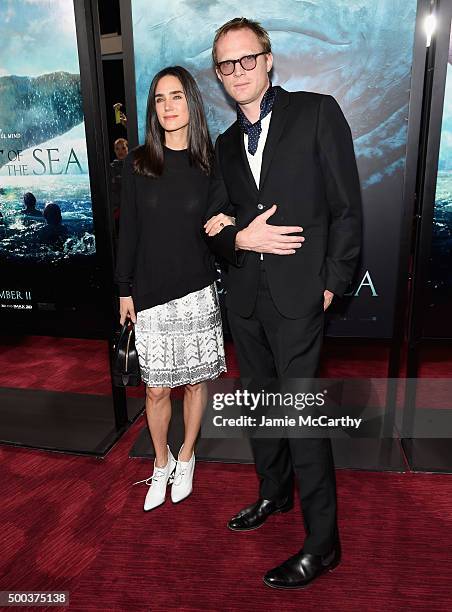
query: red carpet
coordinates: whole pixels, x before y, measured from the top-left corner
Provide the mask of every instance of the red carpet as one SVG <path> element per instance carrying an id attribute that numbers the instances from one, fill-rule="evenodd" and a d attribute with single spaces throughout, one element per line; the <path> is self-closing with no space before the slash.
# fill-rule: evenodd
<path id="1" fill-rule="evenodd" d="M 225 528 L 226 521 L 236 510 L 255 499 L 257 485 L 253 466 L 198 463 L 193 497 L 174 507 L 168 497 L 166 505 L 149 514 L 142 511 L 146 486 L 131 487 L 132 482 L 147 477 L 153 468 L 150 461 L 128 459 L 128 452 L 144 422 L 142 416 L 103 460 L 0 446 L 2 470 L 2 503 L 0 513 L 0 590 L 70 590 L 71 605 L 65 610 L 106 612 L 209 611 L 213 612 L 296 611 L 371 612 L 450 611 L 451 587 L 452 477 L 445 475 L 384 473 L 338 470 L 339 517 L 344 559 L 338 570 L 320 579 L 307 590 L 290 593 L 268 589 L 260 580 L 264 572 L 297 550 L 304 537 L 298 508 L 288 514 L 273 517 L 264 527 L 248 534 L 234 534 Z M 104 394 L 110 393 L 106 342 L 42 337 L 4 338 L 0 362 L 0 385 Z M 322 365 L 322 376 L 385 377 L 388 348 L 381 343 L 357 344 L 327 340 Z M 440 364 L 433 352 L 424 370 L 428 377 L 446 377 L 451 369 L 450 356 L 444 353 Z M 230 344 L 228 348 L 229 375 L 237 375 L 237 367 Z M 143 388 L 133 391 L 142 396 Z"/>
<path id="2" fill-rule="evenodd" d="M 452 477 L 444 475 L 379 473 L 338 470 L 339 517 L 343 548 L 343 562 L 335 572 L 320 579 L 307 590 L 290 593 L 268 589 L 260 580 L 263 573 L 295 551 L 304 538 L 298 509 L 273 518 L 259 530 L 246 534 L 233 534 L 224 525 L 232 513 L 255 497 L 256 480 L 252 466 L 200 463 L 197 467 L 194 496 L 174 507 L 168 497 L 166 505 L 148 514 L 141 511 L 146 487 L 130 483 L 150 475 L 150 461 L 128 459 L 127 453 L 144 420 L 140 419 L 104 460 L 55 454 L 5 447 L 1 448 L 2 482 L 0 590 L 70 590 L 71 611 L 121 612 L 170 611 L 323 611 L 352 612 L 443 611 L 450 610 L 452 552 L 449 544 L 452 531 Z"/>
<path id="3" fill-rule="evenodd" d="M 40 336 L 3 336 L 0 340 L 0 386 L 98 394 L 111 394 L 108 368 L 108 346 L 106 341 Z M 357 342 L 344 339 L 327 339 L 324 346 L 321 365 L 321 376 L 333 378 L 349 377 L 362 378 L 382 378 L 387 376 L 387 363 L 389 352 L 389 344 L 376 341 Z M 426 346 L 422 351 L 422 363 L 419 376 L 427 378 L 450 378 L 452 370 L 452 352 L 448 346 Z M 226 343 L 228 376 L 238 376 L 238 368 L 231 342 Z"/>
<path id="4" fill-rule="evenodd" d="M 5 336 L 0 339 L 0 386 L 98 394 L 111 394 L 108 366 L 108 346 L 106 341 L 40 336 Z M 323 354 L 321 375 L 327 377 L 386 377 L 387 365 L 388 347 L 378 342 L 369 342 L 357 345 L 346 340 L 326 341 Z M 238 368 L 232 344 L 228 342 L 226 346 L 228 369 L 228 376 L 238 376 Z"/>

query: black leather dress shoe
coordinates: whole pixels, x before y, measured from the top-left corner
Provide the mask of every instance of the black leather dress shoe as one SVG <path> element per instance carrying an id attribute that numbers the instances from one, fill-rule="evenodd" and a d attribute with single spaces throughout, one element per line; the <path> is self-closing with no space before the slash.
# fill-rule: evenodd
<path id="1" fill-rule="evenodd" d="M 271 515 L 279 512 L 283 513 L 288 512 L 293 508 L 293 499 L 288 497 L 283 500 L 278 502 L 272 500 L 260 499 L 252 505 L 242 510 L 229 521 L 228 528 L 234 531 L 247 531 L 259 528 L 267 519 Z"/>
<path id="2" fill-rule="evenodd" d="M 331 571 L 335 569 L 340 562 L 340 548 L 338 545 L 332 552 L 326 555 L 316 555 L 303 552 L 303 549 L 291 557 L 279 566 L 267 572 L 263 579 L 265 584 L 273 588 L 286 589 L 299 589 L 304 588 L 315 579 L 327 571 Z"/>

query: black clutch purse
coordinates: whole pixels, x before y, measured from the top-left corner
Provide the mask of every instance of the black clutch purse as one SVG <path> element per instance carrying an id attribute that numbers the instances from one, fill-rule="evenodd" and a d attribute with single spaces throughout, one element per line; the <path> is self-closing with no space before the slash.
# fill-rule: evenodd
<path id="1" fill-rule="evenodd" d="M 113 384 L 116 386 L 140 386 L 141 380 L 138 355 L 135 344 L 135 336 L 134 325 L 130 319 L 127 318 L 120 331 L 116 332 L 113 342 L 113 349 L 112 368 Z"/>

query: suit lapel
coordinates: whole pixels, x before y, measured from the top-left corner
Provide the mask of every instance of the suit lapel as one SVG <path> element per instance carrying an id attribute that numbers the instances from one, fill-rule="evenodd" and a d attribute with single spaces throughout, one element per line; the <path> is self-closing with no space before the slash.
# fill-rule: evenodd
<path id="1" fill-rule="evenodd" d="M 278 92 L 274 103 L 266 142 L 263 153 L 259 189 L 261 191 L 279 140 L 281 136 L 287 120 L 287 113 L 286 109 L 289 104 L 289 93 L 278 86 Z"/>
<path id="2" fill-rule="evenodd" d="M 236 144 L 240 151 L 241 165 L 244 171 L 246 178 L 249 183 L 251 188 L 255 191 L 255 195 L 257 195 L 258 191 L 248 160 L 245 149 L 244 143 L 244 139 L 243 134 L 239 127 L 237 122 L 236 137 Z"/>
<path id="3" fill-rule="evenodd" d="M 289 104 L 289 93 L 278 86 L 278 92 L 274 103 L 266 142 L 263 153 L 259 189 L 256 185 L 248 160 L 245 149 L 243 135 L 237 122 L 234 124 L 231 143 L 234 151 L 239 151 L 238 166 L 250 188 L 254 193 L 257 196 L 262 188 L 278 143 L 284 129 L 287 118 L 287 113 L 286 109 Z"/>

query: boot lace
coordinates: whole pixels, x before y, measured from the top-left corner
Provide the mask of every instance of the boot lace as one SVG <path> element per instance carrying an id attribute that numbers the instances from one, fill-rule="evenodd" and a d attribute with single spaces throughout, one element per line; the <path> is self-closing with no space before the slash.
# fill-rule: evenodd
<path id="1" fill-rule="evenodd" d="M 165 476 L 166 470 L 165 468 L 160 468 L 156 467 L 152 475 L 146 479 L 135 482 L 132 486 L 137 485 L 135 484 L 145 483 L 150 486 L 152 482 L 156 482 L 158 481 Z"/>
<path id="2" fill-rule="evenodd" d="M 187 471 L 188 466 L 186 466 L 182 467 L 180 463 L 181 462 L 178 462 L 175 473 L 174 477 L 173 486 L 177 486 L 181 484 L 182 480 L 185 475 Z"/>

